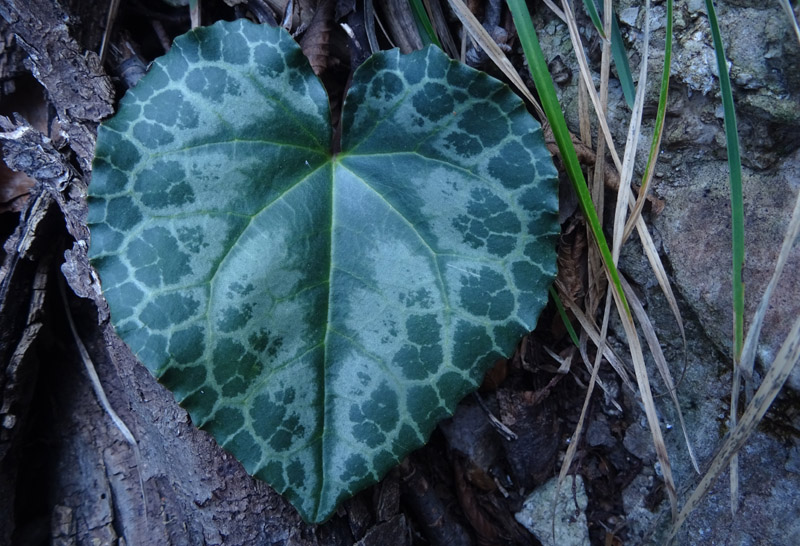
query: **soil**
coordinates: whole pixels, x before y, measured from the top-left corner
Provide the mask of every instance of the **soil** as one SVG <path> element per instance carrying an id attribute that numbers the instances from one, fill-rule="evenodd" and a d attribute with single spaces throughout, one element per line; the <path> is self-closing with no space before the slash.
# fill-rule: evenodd
<path id="1" fill-rule="evenodd" d="M 87 261 L 86 197 L 97 125 L 113 113 L 116 101 L 190 23 L 188 8 L 154 0 L 122 1 L 105 64 L 98 58 L 107 5 L 81 0 L 0 0 L 0 135 L 5 168 L 0 173 L 0 345 L 0 544 L 174 544 L 401 545 L 540 544 L 517 518 L 531 492 L 556 475 L 579 417 L 589 376 L 552 303 L 510 360 L 498 362 L 479 392 L 464 399 L 454 417 L 442 423 L 425 447 L 413 453 L 379 483 L 342 504 L 336 515 L 323 525 L 307 526 L 285 499 L 251 476 L 206 433 L 195 428 L 169 392 L 157 383 L 114 333 L 98 280 Z M 573 543 L 633 544 L 657 541 L 669 516 L 664 490 L 638 399 L 606 365 L 587 413 L 587 425 L 570 472 L 581 476 L 587 503 L 580 511 L 587 522 Z M 708 285 L 690 281 L 707 271 L 689 240 L 696 240 L 706 211 L 699 208 L 683 219 L 670 208 L 662 217 L 649 210 L 663 257 L 678 284 L 690 352 L 684 410 L 695 420 L 688 426 L 702 464 L 708 462 L 725 430 L 725 397 L 729 395 L 729 361 L 719 324 L 724 318 L 724 295 L 709 295 L 699 306 L 695 294 L 708 293 Z M 728 512 L 723 488 L 709 508 L 688 524 L 682 540 L 695 543 L 711 540 L 792 544 L 800 513 L 800 408 L 793 393 L 783 397 L 742 462 L 745 519 L 726 520 L 724 535 L 713 520 Z M 798 108 L 762 106 L 794 82 L 787 59 L 773 55 L 772 69 L 788 73 L 787 78 L 739 72 L 740 86 L 747 89 L 743 127 L 753 136 L 753 177 L 783 173 L 787 195 L 797 191 Z M 365 58 L 364 2 L 295 1 L 295 29 L 305 26 L 299 41 L 318 55 L 312 59 L 338 105 L 349 73 Z M 665 147 L 669 169 L 684 165 L 687 139 L 700 143 L 708 178 L 719 181 L 712 160 L 721 161 L 714 96 L 703 94 L 707 73 L 674 80 L 673 108 L 689 122 L 668 126 Z M 682 343 L 639 249 L 632 245 L 623 256 L 623 264 L 653 316 L 676 376 L 681 375 Z M 562 278 L 577 298 L 585 295 L 586 242 L 580 222 L 566 197 L 560 267 Z M 245 17 L 272 25 L 284 17 L 266 0 L 203 1 L 202 23 Z M 578 77 L 560 52 L 558 21 L 540 3 L 532 3 L 547 52 L 559 70 L 566 110 L 574 112 L 569 89 Z M 134 451 L 99 404 L 67 320 L 70 312 L 111 404 L 139 441 Z M 496 2 L 471 2 L 522 75 L 526 70 L 504 10 L 495 15 Z M 681 486 L 692 485 L 692 473 L 679 430 L 667 438 Z M 668 206 L 679 197 L 685 178 L 665 176 L 655 189 Z M 399 16 L 389 33 L 404 49 L 418 46 Z M 782 505 L 783 534 L 776 535 L 758 522 Z M 695 1 L 678 13 L 686 31 L 701 23 Z M 634 44 L 636 14 L 623 2 L 623 29 Z M 612 324 L 611 344 L 618 355 L 626 355 L 621 329 Z M 486 58 L 471 50 L 466 58 L 473 64 L 491 71 Z M 561 374 L 555 355 L 572 361 L 570 374 Z M 677 422 L 667 403 L 659 403 L 666 423 Z M 512 431 L 514 440 L 491 423 L 491 415 Z M 689 198 L 719 190 L 699 184 Z M 753 56 L 741 39 L 732 51 Z M 760 11 L 738 1 L 729 9 Z M 349 38 L 339 24 L 346 21 L 356 38 Z M 313 23 L 316 10 L 327 14 L 323 23 Z M 724 263 L 721 249 L 711 260 Z M 766 116 L 770 130 L 758 129 Z M 460 26 L 449 20 L 454 37 Z"/>

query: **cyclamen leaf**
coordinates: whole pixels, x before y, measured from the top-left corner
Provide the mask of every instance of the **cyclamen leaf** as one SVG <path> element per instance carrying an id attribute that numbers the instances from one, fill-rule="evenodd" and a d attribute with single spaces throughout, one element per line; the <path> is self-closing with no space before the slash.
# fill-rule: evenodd
<path id="1" fill-rule="evenodd" d="M 208 431 L 253 474 L 285 495 L 309 523 L 327 520 L 340 501 L 380 479 L 398 460 L 425 442 L 439 419 L 451 414 L 459 400 L 476 387 L 493 360 L 512 351 L 519 338 L 534 327 L 555 271 L 556 173 L 538 127 L 519 100 L 501 82 L 450 60 L 433 46 L 404 57 L 395 50 L 375 55 L 356 71 L 344 108 L 342 152 L 333 156 L 327 96 L 301 52 L 285 31 L 241 21 L 196 29 L 181 37 L 122 100 L 117 115 L 100 126 L 89 204 L 93 263 L 100 273 L 116 330 L 139 358 L 188 411 L 196 425 Z"/>

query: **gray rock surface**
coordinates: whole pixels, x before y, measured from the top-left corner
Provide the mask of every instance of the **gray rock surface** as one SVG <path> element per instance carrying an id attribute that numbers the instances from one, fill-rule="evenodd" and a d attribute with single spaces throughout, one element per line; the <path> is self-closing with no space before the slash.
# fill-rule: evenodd
<path id="1" fill-rule="evenodd" d="M 673 284 L 697 314 L 716 346 L 730 355 L 732 326 L 731 295 L 730 204 L 725 140 L 714 52 L 705 10 L 678 5 L 675 15 L 675 36 L 671 84 L 666 124 L 652 192 L 668 204 L 652 223 L 663 239 L 665 257 L 674 270 Z M 746 224 L 746 320 L 751 318 L 771 274 L 800 184 L 800 80 L 800 48 L 778 3 L 749 7 L 719 2 L 718 15 L 731 66 L 742 154 Z M 765 322 L 759 354 L 765 364 L 771 363 L 790 325 L 789 319 L 800 315 L 800 248 L 795 249 L 785 271 L 777 295 Z M 638 152 L 642 159 L 649 148 L 663 55 L 665 9 L 654 1 L 653 35 L 643 133 Z M 542 24 L 541 41 L 547 57 L 573 58 L 565 25 L 555 18 Z M 610 92 L 609 123 L 622 156 L 629 113 L 617 83 L 612 80 Z M 577 76 L 569 86 L 558 89 L 570 126 L 577 130 Z M 638 62 L 639 30 L 623 24 L 623 34 L 633 41 L 629 46 L 632 59 Z M 800 368 L 788 381 L 793 388 L 800 389 Z M 622 13 L 638 3 L 623 0 L 617 9 Z M 645 10 L 639 8 L 637 20 L 640 26 Z M 637 172 L 640 178 L 643 165 L 640 159 Z"/>
<path id="2" fill-rule="evenodd" d="M 551 502 L 556 493 L 557 478 L 553 478 L 535 490 L 526 500 L 522 508 L 515 516 L 518 522 L 524 526 L 545 546 L 588 546 L 590 542 L 585 513 L 588 501 L 581 476 L 573 476 L 568 476 L 560 490 L 555 512 L 555 520 L 552 519 Z"/>
<path id="3" fill-rule="evenodd" d="M 666 125 L 652 192 L 665 203 L 664 211 L 647 219 L 679 301 L 687 335 L 686 355 L 678 328 L 637 241 L 630 241 L 623 251 L 621 270 L 632 282 L 652 319 L 674 378 L 682 377 L 678 395 L 701 470 L 705 470 L 727 433 L 730 398 L 732 329 L 730 204 L 725 138 L 715 56 L 703 0 L 676 3 L 673 63 Z M 743 162 L 746 245 L 745 287 L 747 327 L 770 277 L 800 186 L 800 46 L 777 2 L 727 1 L 715 2 L 733 82 Z M 799 417 L 800 369 L 795 369 L 782 395 L 740 455 L 740 510 L 731 517 L 727 473 L 721 476 L 708 496 L 683 526 L 677 544 L 800 544 Z M 643 469 L 623 492 L 631 543 L 660 543 L 670 516 L 666 500 L 652 507 L 654 489 L 658 487 L 658 470 L 645 447 L 648 433 L 635 422 L 625 434 L 625 448 L 643 458 Z M 800 313 L 800 247 L 795 247 L 765 321 L 758 353 L 757 376 L 771 363 L 792 323 Z M 665 34 L 665 2 L 654 1 L 650 58 L 643 131 L 634 181 L 640 180 L 650 142 L 661 74 Z M 548 59 L 559 55 L 574 72 L 572 80 L 557 89 L 570 126 L 577 135 L 577 69 L 565 25 L 558 20 L 539 14 L 540 41 Z M 666 396 L 656 400 L 682 503 L 700 479 L 691 464 L 675 412 Z M 623 0 L 615 4 L 628 45 L 633 75 L 637 77 L 644 6 L 639 1 Z M 621 157 L 630 114 L 618 85 L 612 79 L 608 120 Z M 649 362 L 654 391 L 664 392 L 653 363 Z M 620 339 L 625 339 L 618 322 L 613 328 Z M 589 56 L 594 68 L 599 67 L 599 56 Z M 626 354 L 625 345 L 618 345 L 618 354 Z M 639 404 L 632 396 L 629 408 Z M 613 203 L 605 212 L 613 214 Z"/>

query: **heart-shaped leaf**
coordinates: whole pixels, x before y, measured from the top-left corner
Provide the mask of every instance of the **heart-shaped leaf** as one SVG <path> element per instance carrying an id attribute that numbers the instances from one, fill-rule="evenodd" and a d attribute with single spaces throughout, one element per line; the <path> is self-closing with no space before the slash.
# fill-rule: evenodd
<path id="1" fill-rule="evenodd" d="M 89 203 L 93 262 L 100 274 L 117 331 L 138 357 L 175 395 L 197 425 L 208 431 L 252 473 L 286 495 L 308 522 L 328 519 L 340 501 L 376 481 L 409 452 L 424 443 L 439 419 L 451 413 L 462 396 L 475 388 L 493 359 L 510 353 L 521 336 L 534 326 L 555 271 L 556 173 L 538 127 L 518 99 L 499 81 L 450 60 L 434 47 L 403 57 L 396 50 L 375 55 L 356 71 L 344 108 L 341 152 L 333 156 L 327 96 L 301 52 L 285 31 L 241 21 L 197 29 L 177 39 L 169 53 L 155 62 L 140 84 L 125 96 L 115 117 L 100 127 Z"/>

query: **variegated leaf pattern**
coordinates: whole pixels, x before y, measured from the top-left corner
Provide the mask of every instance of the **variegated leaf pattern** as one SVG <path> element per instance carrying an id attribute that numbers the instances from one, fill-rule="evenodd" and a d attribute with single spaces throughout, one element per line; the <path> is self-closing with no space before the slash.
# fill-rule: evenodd
<path id="1" fill-rule="evenodd" d="M 92 260 L 101 277 L 116 330 L 142 362 L 169 388 L 196 423 L 239 459 L 247 470 L 285 495 L 308 522 L 325 521 L 339 502 L 378 480 L 407 453 L 425 443 L 437 421 L 451 413 L 497 357 L 510 354 L 519 338 L 534 327 L 555 271 L 554 247 L 557 230 L 556 173 L 538 127 L 520 100 L 499 81 L 452 61 L 433 47 L 403 57 L 395 50 L 375 55 L 357 70 L 344 105 L 342 151 L 333 156 L 327 95 L 299 49 L 285 31 L 238 20 L 194 30 L 176 40 L 172 48 L 122 100 L 117 114 L 100 127 L 89 200 Z"/>

